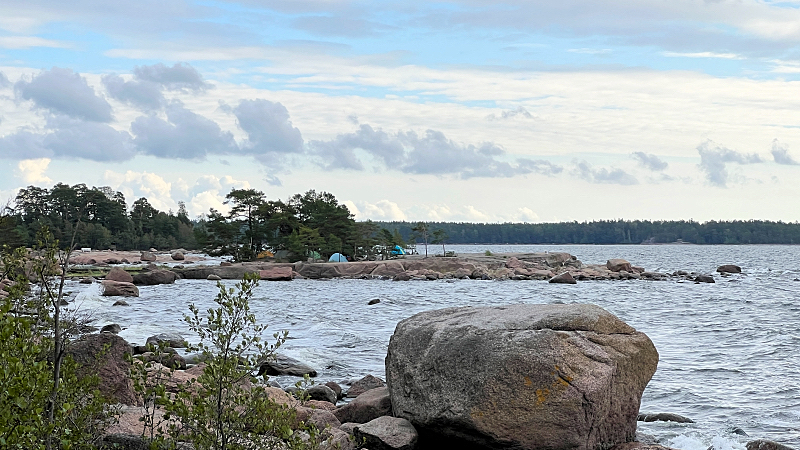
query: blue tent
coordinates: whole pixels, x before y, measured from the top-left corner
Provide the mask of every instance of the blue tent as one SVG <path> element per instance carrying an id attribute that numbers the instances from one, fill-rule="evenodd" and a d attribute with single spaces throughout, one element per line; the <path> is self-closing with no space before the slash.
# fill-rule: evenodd
<path id="1" fill-rule="evenodd" d="M 345 256 L 340 253 L 335 253 L 329 258 L 329 262 L 348 262 L 347 258 Z"/>
<path id="2" fill-rule="evenodd" d="M 391 252 L 392 255 L 405 255 L 405 251 L 398 245 L 397 244 Z"/>

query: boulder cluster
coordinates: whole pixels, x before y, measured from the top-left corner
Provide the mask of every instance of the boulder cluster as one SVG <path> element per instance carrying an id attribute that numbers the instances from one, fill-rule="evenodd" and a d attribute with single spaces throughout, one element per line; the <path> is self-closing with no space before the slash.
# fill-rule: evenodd
<path id="1" fill-rule="evenodd" d="M 272 380 L 269 386 L 260 386 L 274 402 L 295 410 L 298 430 L 302 423 L 314 425 L 322 434 L 321 450 L 377 449 L 381 450 L 486 449 L 668 450 L 650 437 L 636 433 L 637 420 L 689 423 L 693 420 L 673 413 L 640 414 L 641 394 L 656 370 L 659 354 L 649 338 L 604 309 L 591 304 L 517 304 L 491 307 L 460 307 L 422 312 L 399 322 L 389 344 L 386 359 L 386 381 L 370 374 L 352 383 L 346 391 L 339 383 L 314 384 L 301 393 L 293 386 L 284 389 Z M 101 377 L 100 391 L 121 404 L 119 422 L 110 429 L 104 441 L 116 449 L 142 448 L 142 409 L 127 375 L 131 362 L 124 354 L 136 354 L 135 359 L 152 362 L 152 375 L 169 376 L 164 380 L 166 392 L 178 392 L 178 388 L 203 373 L 204 362 L 179 356 L 174 349 L 187 346 L 182 336 L 167 333 L 151 336 L 145 346 L 131 346 L 109 328 L 105 333 L 86 335 L 69 349 L 75 360 Z M 315 377 L 318 370 L 282 354 L 261 364 L 261 373 Z M 747 449 L 786 449 L 778 443 L 760 440 L 749 443 Z"/>

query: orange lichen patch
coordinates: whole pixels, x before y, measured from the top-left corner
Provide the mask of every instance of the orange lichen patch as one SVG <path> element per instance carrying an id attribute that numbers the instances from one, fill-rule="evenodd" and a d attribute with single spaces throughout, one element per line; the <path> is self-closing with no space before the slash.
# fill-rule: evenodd
<path id="1" fill-rule="evenodd" d="M 530 377 L 526 376 L 524 378 L 524 385 L 527 387 L 531 387 L 533 384 L 533 382 Z"/>
<path id="2" fill-rule="evenodd" d="M 540 404 L 545 402 L 550 393 L 550 389 L 537 389 L 536 392 L 537 400 L 537 404 Z"/>

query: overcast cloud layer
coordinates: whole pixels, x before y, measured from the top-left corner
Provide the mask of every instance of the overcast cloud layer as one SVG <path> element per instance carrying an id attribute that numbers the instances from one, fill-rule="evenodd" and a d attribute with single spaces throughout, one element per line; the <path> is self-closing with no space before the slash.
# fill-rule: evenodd
<path id="1" fill-rule="evenodd" d="M 361 219 L 499 221 L 538 221 L 612 219 L 747 219 L 800 220 L 800 209 L 784 207 L 800 196 L 800 117 L 800 2 L 767 2 L 754 0 L 584 1 L 321 2 L 316 0 L 212 2 L 72 2 L 7 0 L 0 4 L 0 162 L 7 175 L 0 178 L 0 201 L 27 184 L 84 183 L 122 190 L 130 201 L 146 195 L 157 208 L 174 210 L 183 200 L 193 215 L 224 208 L 223 197 L 233 187 L 254 187 L 277 199 L 310 189 L 331 191 Z"/>

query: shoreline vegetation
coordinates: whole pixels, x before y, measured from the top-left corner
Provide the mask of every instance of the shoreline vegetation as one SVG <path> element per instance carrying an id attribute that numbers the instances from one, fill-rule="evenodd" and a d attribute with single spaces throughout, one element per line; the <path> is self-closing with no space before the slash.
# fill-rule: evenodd
<path id="1" fill-rule="evenodd" d="M 177 212 L 156 210 L 146 198 L 139 198 L 129 206 L 123 194 L 108 187 L 88 187 L 83 184 L 70 185 L 59 183 L 49 189 L 32 186 L 20 190 L 16 197 L 0 210 L 0 247 L 35 247 L 37 233 L 45 227 L 62 243 L 74 239 L 76 248 L 124 250 L 165 250 L 179 248 L 204 252 L 216 256 L 229 256 L 236 262 L 250 261 L 274 255 L 291 262 L 328 258 L 338 252 L 351 260 L 374 260 L 381 256 L 388 257 L 397 246 L 412 252 L 431 246 L 445 255 L 449 244 L 537 244 L 558 245 L 581 244 L 655 244 L 672 243 L 695 244 L 800 244 L 800 223 L 756 220 L 710 221 L 704 223 L 693 221 L 608 220 L 585 222 L 536 223 L 398 222 L 356 221 L 350 211 L 330 193 L 311 190 L 284 200 L 271 200 L 262 192 L 252 189 L 233 189 L 224 198 L 231 211 L 224 214 L 213 209 L 195 218 L 190 218 L 184 204 L 179 201 Z"/>

